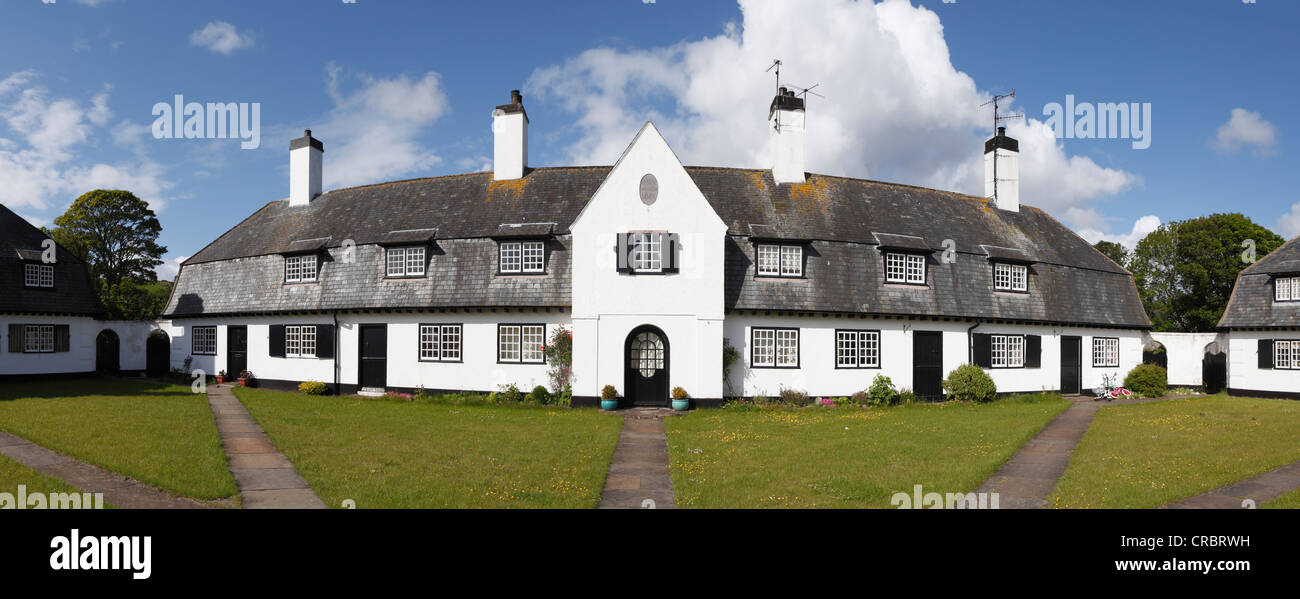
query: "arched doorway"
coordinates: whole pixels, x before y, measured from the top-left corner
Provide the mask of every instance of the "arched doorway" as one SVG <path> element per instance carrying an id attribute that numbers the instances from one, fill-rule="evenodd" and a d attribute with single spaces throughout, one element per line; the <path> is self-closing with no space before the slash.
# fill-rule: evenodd
<path id="1" fill-rule="evenodd" d="M 669 363 L 669 344 L 666 336 L 659 328 L 649 325 L 643 325 L 632 330 L 625 341 L 625 377 L 624 390 L 627 401 L 633 406 L 643 406 L 658 407 L 668 405 Z"/>
<path id="2" fill-rule="evenodd" d="M 110 329 L 105 329 L 99 333 L 96 339 L 96 372 L 117 375 L 120 368 L 120 339 L 116 332 Z"/>
<path id="3" fill-rule="evenodd" d="M 161 377 L 167 375 L 170 371 L 170 338 L 166 332 L 160 329 L 152 332 L 147 339 L 146 348 L 146 372 L 149 377 Z"/>
<path id="4" fill-rule="evenodd" d="M 1203 385 L 1207 393 L 1218 393 L 1226 387 L 1226 353 L 1220 343 L 1213 342 L 1206 345 L 1203 350 L 1202 373 Z"/>
<path id="5" fill-rule="evenodd" d="M 1143 364 L 1154 364 L 1167 369 L 1168 367 L 1168 355 L 1167 348 L 1158 341 L 1152 340 L 1143 346 Z"/>

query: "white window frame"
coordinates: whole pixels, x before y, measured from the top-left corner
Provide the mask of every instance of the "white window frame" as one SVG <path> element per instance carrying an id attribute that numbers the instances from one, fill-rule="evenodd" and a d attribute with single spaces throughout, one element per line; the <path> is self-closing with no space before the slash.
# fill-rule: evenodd
<path id="1" fill-rule="evenodd" d="M 54 325 L 24 325 L 24 353 L 54 353 L 55 349 L 55 340 Z"/>
<path id="2" fill-rule="evenodd" d="M 305 283 L 318 281 L 317 260 L 317 256 L 313 254 L 303 254 L 301 255 L 285 256 L 285 283 Z"/>
<path id="3" fill-rule="evenodd" d="M 1300 277 L 1280 277 L 1275 279 L 1274 283 L 1275 287 L 1275 301 L 1300 301 Z"/>
<path id="4" fill-rule="evenodd" d="M 629 243 L 632 249 L 629 258 L 629 265 L 634 273 L 658 273 L 663 272 L 663 251 L 661 234 L 654 232 L 638 232 L 629 234 Z"/>
<path id="5" fill-rule="evenodd" d="M 880 330 L 836 330 L 836 368 L 842 369 L 851 368 L 880 368 Z"/>
<path id="6" fill-rule="evenodd" d="M 285 358 L 316 358 L 317 325 L 285 325 Z"/>
<path id="7" fill-rule="evenodd" d="M 24 266 L 24 286 L 29 287 L 50 288 L 54 288 L 54 265 L 50 264 L 36 263 L 26 263 Z"/>
<path id="8" fill-rule="evenodd" d="M 191 353 L 194 355 L 211 355 L 215 356 L 217 353 L 217 328 L 214 324 L 210 326 L 196 326 L 192 328 L 192 342 Z"/>
<path id="9" fill-rule="evenodd" d="M 886 252 L 884 260 L 886 273 L 886 282 L 920 285 L 926 284 L 926 268 L 925 255 L 900 252 Z"/>
<path id="10" fill-rule="evenodd" d="M 1007 291 L 1023 292 L 1027 291 L 1027 266 L 1019 264 L 996 262 L 994 265 L 994 290 Z"/>
<path id="11" fill-rule="evenodd" d="M 525 273 L 541 273 L 545 271 L 545 254 L 544 243 L 540 241 L 527 241 L 522 243 L 522 271 Z"/>
<path id="12" fill-rule="evenodd" d="M 385 248 L 386 256 L 385 276 L 391 278 L 422 277 L 426 275 L 426 266 L 427 248 L 423 246 L 405 246 L 403 247 L 391 247 Z"/>
<path id="13" fill-rule="evenodd" d="M 1300 340 L 1274 340 L 1273 344 L 1274 350 L 1273 369 L 1287 369 L 1291 370 L 1300 369 Z"/>
<path id="14" fill-rule="evenodd" d="M 1112 337 L 1093 337 L 1093 368 L 1113 368 L 1119 366 L 1119 339 Z"/>
<path id="15" fill-rule="evenodd" d="M 499 272 L 509 274 L 533 274 L 545 272 L 545 253 L 543 241 L 515 241 L 500 243 L 499 256 Z"/>
<path id="16" fill-rule="evenodd" d="M 795 278 L 803 276 L 802 268 L 803 260 L 803 246 L 792 244 L 759 243 L 756 250 L 756 275 L 764 277 L 790 277 Z"/>
<path id="17" fill-rule="evenodd" d="M 419 350 L 418 359 L 423 362 L 461 362 L 462 330 L 462 324 L 419 324 L 418 337 Z"/>
<path id="18" fill-rule="evenodd" d="M 1023 368 L 1025 355 L 1025 337 L 1021 335 L 990 335 L 991 362 L 991 368 Z"/>
<path id="19" fill-rule="evenodd" d="M 499 324 L 498 329 L 498 362 L 507 363 L 538 364 L 545 363 L 545 356 L 542 348 L 546 341 L 546 324 Z"/>
<path id="20" fill-rule="evenodd" d="M 768 327 L 753 327 L 751 331 L 750 363 L 752 368 L 776 368 L 795 369 L 800 367 L 800 329 L 796 328 Z"/>

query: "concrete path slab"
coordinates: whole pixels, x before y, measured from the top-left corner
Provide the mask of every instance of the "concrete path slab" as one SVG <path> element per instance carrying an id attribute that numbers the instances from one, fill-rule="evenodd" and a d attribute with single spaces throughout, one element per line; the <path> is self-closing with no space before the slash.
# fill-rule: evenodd
<path id="1" fill-rule="evenodd" d="M 125 509 L 199 509 L 213 507 L 196 500 L 175 495 L 114 472 L 109 471 L 35 444 L 21 437 L 0 431 L 0 453 L 42 474 L 59 479 L 70 485 L 91 493 L 102 493 L 104 503 Z M 29 492 L 49 492 L 49 490 L 31 488 Z"/>
<path id="2" fill-rule="evenodd" d="M 1177 501 L 1161 507 L 1171 509 L 1238 509 L 1251 506 L 1258 507 L 1300 487 L 1300 460 L 1290 464 L 1251 478 L 1231 484 L 1216 490 Z"/>
<path id="3" fill-rule="evenodd" d="M 672 410 L 633 408 L 623 412 L 624 422 L 606 479 L 599 509 L 642 508 L 670 509 L 675 508 L 675 495 L 672 489 L 666 438 L 663 419 L 673 414 Z"/>
<path id="4" fill-rule="evenodd" d="M 234 395 L 229 384 L 207 386 L 207 395 L 228 460 L 228 465 L 240 491 L 243 507 L 247 509 L 324 509 L 326 506 L 298 473 L 291 462 L 282 454 Z"/>

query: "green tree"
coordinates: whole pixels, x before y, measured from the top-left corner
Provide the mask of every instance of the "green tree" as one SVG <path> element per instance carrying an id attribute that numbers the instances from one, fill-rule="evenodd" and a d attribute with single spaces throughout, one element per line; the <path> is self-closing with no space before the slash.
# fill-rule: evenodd
<path id="1" fill-rule="evenodd" d="M 1099 240 L 1093 247 L 1102 253 L 1122 267 L 1128 268 L 1128 262 L 1130 258 L 1130 252 L 1121 245 L 1117 243 L 1105 240 Z"/>
<path id="2" fill-rule="evenodd" d="M 1240 213 L 1212 215 L 1166 224 L 1146 236 L 1136 247 L 1129 265 L 1148 314 L 1157 330 L 1198 332 L 1214 330 L 1223 313 L 1239 272 L 1254 262 L 1247 249 L 1254 247 L 1254 259 L 1260 258 L 1284 244 L 1281 237 Z"/>

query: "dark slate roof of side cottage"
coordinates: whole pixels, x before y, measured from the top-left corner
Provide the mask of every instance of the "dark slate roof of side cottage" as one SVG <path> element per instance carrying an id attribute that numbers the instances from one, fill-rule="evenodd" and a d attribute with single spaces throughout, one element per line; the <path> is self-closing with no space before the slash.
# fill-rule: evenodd
<path id="1" fill-rule="evenodd" d="M 1300 302 L 1276 302 L 1273 283 L 1275 277 L 1283 275 L 1300 275 L 1300 237 L 1291 240 L 1240 272 L 1223 316 L 1217 326 L 1223 328 L 1277 328 L 1300 327 Z"/>
<path id="2" fill-rule="evenodd" d="M 47 237 L 40 230 L 4 206 L 0 205 L 0 292 L 0 313 L 17 314 L 47 314 L 101 316 L 104 312 L 95 294 L 85 263 L 70 252 L 56 245 L 55 288 L 29 288 L 24 285 L 24 261 L 40 260 L 43 248 L 41 244 Z"/>
<path id="3" fill-rule="evenodd" d="M 767 170 L 687 166 L 687 171 L 728 228 L 726 299 L 727 310 L 821 311 L 943 316 L 1138 327 L 1150 327 L 1129 274 L 1068 229 L 1036 208 L 1022 206 L 1020 212 L 1001 211 L 982 198 L 918 187 L 813 174 L 805 184 L 776 185 Z M 166 313 L 170 316 L 212 315 L 234 305 L 222 295 L 252 299 L 260 295 L 227 288 L 241 285 L 239 277 L 220 277 L 207 263 L 278 254 L 299 240 L 329 237 L 329 248 L 337 248 L 350 239 L 359 246 L 380 243 L 394 230 L 437 228 L 431 279 L 447 277 L 466 286 L 462 292 L 429 279 L 426 290 L 408 293 L 400 307 L 568 306 L 569 262 L 564 243 L 548 250 L 548 276 L 524 290 L 521 283 L 475 266 L 471 277 L 459 265 L 495 261 L 494 253 L 464 241 L 500 237 L 504 225 L 525 225 L 566 237 L 575 218 L 603 181 L 611 167 L 532 168 L 521 180 L 495 182 L 488 172 L 409 180 L 326 192 L 306 206 L 292 207 L 284 200 L 269 203 L 185 262 Z M 881 239 L 905 239 L 931 248 L 930 296 L 884 284 L 877 249 Z M 753 278 L 751 237 L 811 241 L 805 281 L 776 281 Z M 1034 287 L 1029 295 L 993 293 L 987 246 L 1006 248 L 1031 263 Z M 301 310 L 395 307 L 392 299 L 351 291 L 360 281 L 337 281 L 337 289 L 322 291 L 322 298 L 351 297 L 360 304 L 332 299 L 300 302 Z M 278 296 L 246 304 L 246 311 L 291 311 L 293 304 Z M 939 264 L 939 253 L 950 238 L 959 256 L 956 264 Z M 280 287 L 269 274 L 264 284 Z M 180 295 L 191 297 L 183 307 Z"/>

